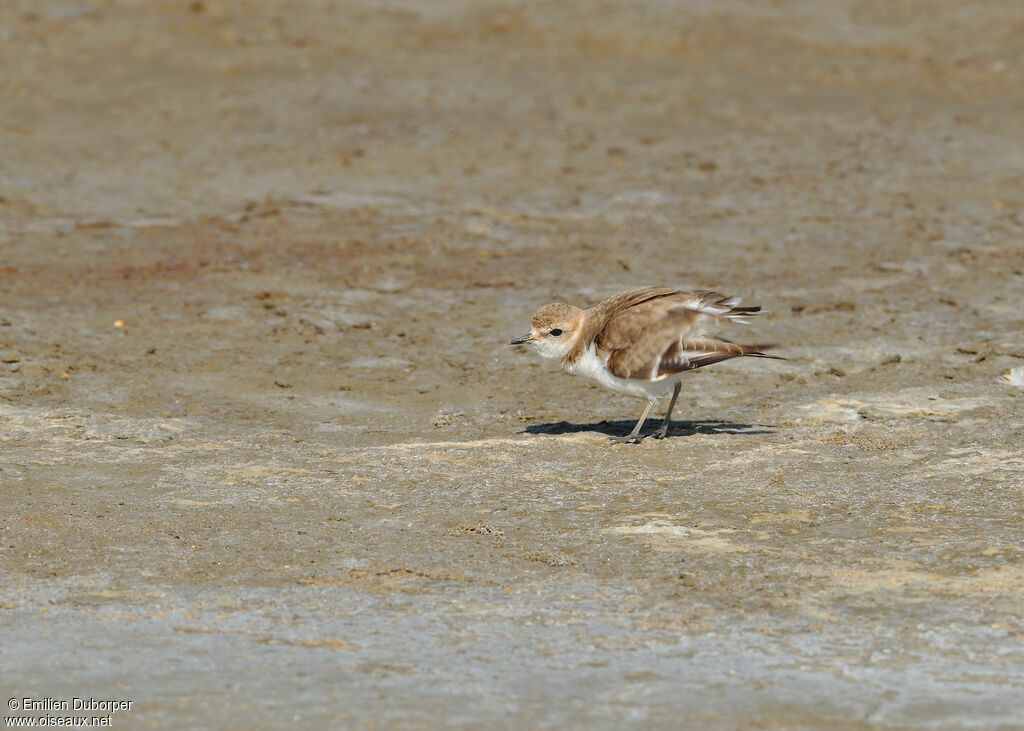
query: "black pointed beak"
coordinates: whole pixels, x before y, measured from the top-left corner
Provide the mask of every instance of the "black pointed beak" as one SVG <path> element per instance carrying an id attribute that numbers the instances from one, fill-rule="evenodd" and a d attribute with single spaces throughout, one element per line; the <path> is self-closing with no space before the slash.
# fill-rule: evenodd
<path id="1" fill-rule="evenodd" d="M 526 334 L 526 335 L 512 339 L 509 343 L 509 345 L 517 345 L 526 343 L 531 341 L 533 338 L 532 334 Z"/>

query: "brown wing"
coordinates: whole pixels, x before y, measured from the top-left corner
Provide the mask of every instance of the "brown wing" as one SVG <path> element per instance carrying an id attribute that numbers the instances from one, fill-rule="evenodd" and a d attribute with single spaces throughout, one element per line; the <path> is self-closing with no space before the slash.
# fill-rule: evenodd
<path id="1" fill-rule="evenodd" d="M 652 379 L 657 377 L 660 362 L 665 351 L 695 329 L 701 317 L 699 313 L 689 310 L 662 312 L 651 303 L 646 303 L 617 314 L 601 333 L 596 343 L 599 351 L 610 351 L 608 365 L 612 373 L 618 377 Z"/>
<path id="2" fill-rule="evenodd" d="M 705 326 L 720 319 L 738 321 L 759 311 L 760 307 L 737 307 L 738 301 L 712 291 L 683 292 L 662 289 L 641 300 L 609 313 L 603 327 L 594 339 L 597 349 L 609 353 L 608 367 L 614 375 L 625 378 L 655 379 L 660 376 L 692 369 L 741 355 L 764 355 L 758 351 L 762 346 L 746 346 L 703 338 Z M 610 300 L 598 307 L 604 308 Z"/>
<path id="3" fill-rule="evenodd" d="M 691 296 L 676 289 L 661 287 L 646 287 L 628 291 L 602 302 L 585 312 L 586 341 L 594 340 L 599 348 L 613 349 L 626 346 L 634 339 L 638 330 L 661 317 L 670 310 L 678 308 L 687 309 Z"/>
<path id="4" fill-rule="evenodd" d="M 775 346 L 768 344 L 747 345 L 703 339 L 695 340 L 680 339 L 673 341 L 663 350 L 654 349 L 643 352 L 631 348 L 612 351 L 608 361 L 609 370 L 617 377 L 653 380 L 659 377 L 695 369 L 736 357 L 745 356 L 783 359 L 779 356 L 767 354 L 762 351 Z"/>
<path id="5" fill-rule="evenodd" d="M 668 297 L 681 294 L 677 289 L 650 286 L 627 291 L 608 299 L 585 311 L 581 336 L 577 338 L 575 346 L 564 356 L 563 362 L 573 362 L 579 357 L 586 346 L 591 343 L 596 343 L 598 348 L 604 347 L 597 341 L 612 319 L 646 303 Z"/>
<path id="6" fill-rule="evenodd" d="M 767 344 L 746 345 L 714 340 L 702 339 L 698 340 L 682 340 L 673 342 L 663 354 L 658 365 L 658 375 L 666 375 L 694 369 L 736 357 L 747 356 L 783 359 L 779 356 L 767 354 L 761 351 L 775 346 Z"/>

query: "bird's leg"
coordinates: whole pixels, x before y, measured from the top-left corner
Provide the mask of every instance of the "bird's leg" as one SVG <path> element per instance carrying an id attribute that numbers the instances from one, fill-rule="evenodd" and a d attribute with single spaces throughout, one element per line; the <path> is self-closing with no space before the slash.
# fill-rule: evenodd
<path id="1" fill-rule="evenodd" d="M 649 401 L 648 404 L 631 433 L 623 437 L 611 437 L 612 441 L 619 443 L 640 443 L 645 437 L 638 435 L 653 405 L 654 401 Z"/>
<path id="2" fill-rule="evenodd" d="M 676 382 L 669 405 L 662 424 L 659 430 L 652 435 L 657 439 L 661 439 L 667 437 L 671 414 L 681 389 L 681 382 Z"/>

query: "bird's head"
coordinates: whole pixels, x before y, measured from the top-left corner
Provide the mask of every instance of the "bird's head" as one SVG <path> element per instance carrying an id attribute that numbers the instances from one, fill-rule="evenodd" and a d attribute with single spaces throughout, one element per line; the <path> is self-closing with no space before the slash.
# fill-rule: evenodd
<path id="1" fill-rule="evenodd" d="M 583 314 L 581 309 L 562 303 L 553 303 L 542 308 L 533 316 L 531 332 L 510 341 L 510 345 L 531 344 L 542 357 L 552 359 L 561 359 L 569 352 L 579 335 Z"/>

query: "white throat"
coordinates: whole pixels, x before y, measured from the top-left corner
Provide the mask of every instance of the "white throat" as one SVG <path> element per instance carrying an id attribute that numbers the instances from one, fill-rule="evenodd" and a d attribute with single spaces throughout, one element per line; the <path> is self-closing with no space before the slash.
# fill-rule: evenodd
<path id="1" fill-rule="evenodd" d="M 561 360 L 572 348 L 579 336 L 578 331 L 570 337 L 564 337 L 556 339 L 551 337 L 535 340 L 533 343 L 535 349 L 539 355 L 546 359 Z"/>

